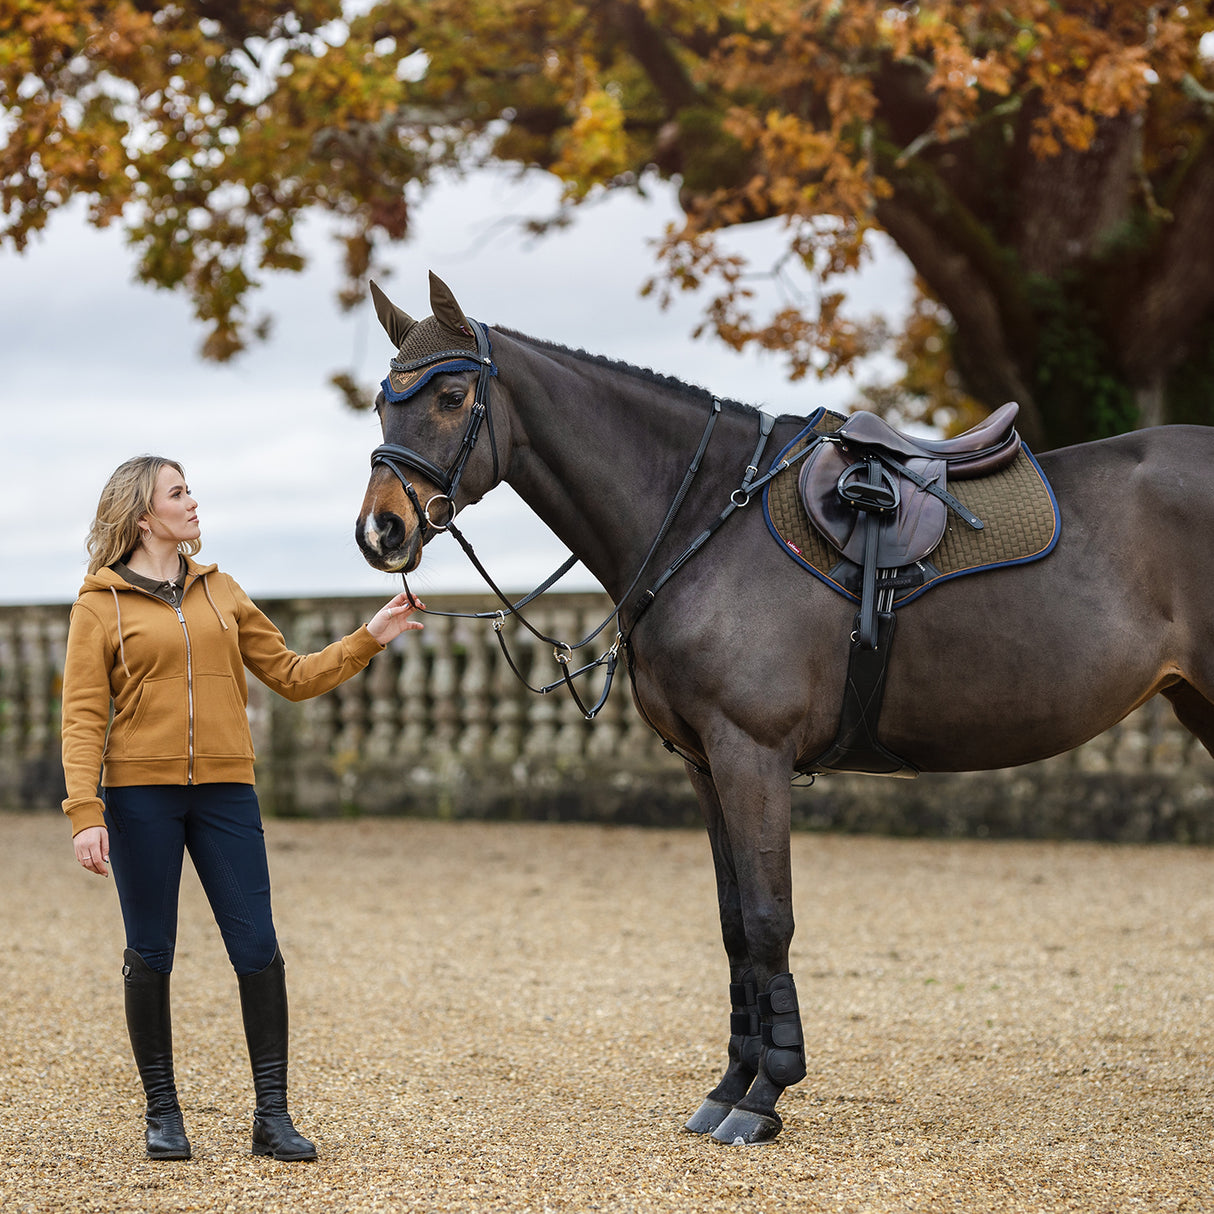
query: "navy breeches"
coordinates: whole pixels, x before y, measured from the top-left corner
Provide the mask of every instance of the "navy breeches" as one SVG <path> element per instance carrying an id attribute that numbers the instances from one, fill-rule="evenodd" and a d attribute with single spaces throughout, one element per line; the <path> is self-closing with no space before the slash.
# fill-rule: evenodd
<path id="1" fill-rule="evenodd" d="M 111 865 L 123 917 L 128 948 L 136 951 L 155 972 L 171 973 L 176 945 L 179 892 L 184 853 L 188 851 L 210 904 L 234 970 L 241 976 L 256 973 L 272 962 L 278 945 L 272 919 L 269 875 L 259 806 L 253 785 L 233 783 L 189 785 L 156 785 L 110 788 L 104 790 Z"/>

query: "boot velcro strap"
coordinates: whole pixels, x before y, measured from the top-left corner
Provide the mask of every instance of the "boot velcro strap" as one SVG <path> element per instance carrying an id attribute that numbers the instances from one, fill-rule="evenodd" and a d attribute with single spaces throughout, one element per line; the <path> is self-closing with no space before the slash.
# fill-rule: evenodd
<path id="1" fill-rule="evenodd" d="M 763 1024 L 762 1029 L 762 1037 L 764 1044 L 769 1048 L 784 1049 L 794 1049 L 803 1045 L 802 1031 L 799 1025 L 795 1023 L 784 1023 L 780 1024 Z"/>
<path id="2" fill-rule="evenodd" d="M 758 1036 L 760 1029 L 758 1014 L 746 1012 L 733 1012 L 730 1016 L 730 1032 L 735 1035 L 750 1036 Z"/>
<path id="3" fill-rule="evenodd" d="M 799 1007 L 795 988 L 787 987 L 760 993 L 757 998 L 760 1010 L 764 1016 L 777 1015 L 797 1012 Z"/>
<path id="4" fill-rule="evenodd" d="M 754 982 L 746 982 L 742 983 L 729 983 L 729 994 L 731 1005 L 737 1008 L 753 1005 L 756 1000 L 756 988 Z"/>

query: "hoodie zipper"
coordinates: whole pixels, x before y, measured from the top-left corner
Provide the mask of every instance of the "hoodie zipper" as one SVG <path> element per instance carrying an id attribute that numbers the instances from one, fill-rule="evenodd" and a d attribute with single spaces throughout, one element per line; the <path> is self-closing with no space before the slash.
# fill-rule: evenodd
<path id="1" fill-rule="evenodd" d="M 184 584 L 176 601 L 172 603 L 139 587 L 130 587 L 138 592 L 158 601 L 164 602 L 174 610 L 182 629 L 186 650 L 187 706 L 187 785 L 193 785 L 194 764 L 195 714 L 191 639 L 181 605 L 186 587 Z"/>
<path id="2" fill-rule="evenodd" d="M 192 667 L 192 647 L 187 625 L 179 601 L 172 604 L 181 625 L 186 647 L 187 705 L 187 785 L 193 784 L 195 719 L 193 674 Z"/>

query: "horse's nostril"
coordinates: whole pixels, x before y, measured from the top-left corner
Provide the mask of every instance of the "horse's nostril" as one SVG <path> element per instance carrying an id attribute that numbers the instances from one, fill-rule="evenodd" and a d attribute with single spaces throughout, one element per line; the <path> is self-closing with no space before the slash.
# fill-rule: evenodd
<path id="1" fill-rule="evenodd" d="M 382 554 L 389 553 L 403 546 L 407 537 L 406 527 L 402 519 L 394 513 L 386 512 L 381 514 L 371 513 L 359 521 L 356 531 L 356 536 L 361 547 L 368 551 Z"/>
<path id="2" fill-rule="evenodd" d="M 382 551 L 392 551 L 398 548 L 403 544 L 406 533 L 404 522 L 395 514 L 390 513 L 378 516 L 375 520 L 380 539 Z"/>

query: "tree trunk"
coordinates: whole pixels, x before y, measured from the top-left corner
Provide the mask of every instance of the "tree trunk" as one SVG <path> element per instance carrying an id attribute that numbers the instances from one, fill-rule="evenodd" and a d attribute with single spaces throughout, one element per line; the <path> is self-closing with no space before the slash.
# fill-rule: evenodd
<path id="1" fill-rule="evenodd" d="M 1006 312 L 986 276 L 979 272 L 972 259 L 952 243 L 947 229 L 920 216 L 915 208 L 901 205 L 896 198 L 877 205 L 877 219 L 906 255 L 939 300 L 949 310 L 956 326 L 956 347 L 952 358 L 969 394 L 992 410 L 1011 400 L 1020 403 L 1018 429 L 1032 449 L 1044 449 L 1046 431 L 1034 392 L 1009 344 Z"/>
<path id="2" fill-rule="evenodd" d="M 1166 424 L 1167 419 L 1165 386 L 1166 378 L 1164 373 L 1158 371 L 1148 382 L 1137 387 L 1133 392 L 1139 415 L 1138 428 L 1144 428 Z"/>

